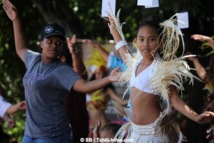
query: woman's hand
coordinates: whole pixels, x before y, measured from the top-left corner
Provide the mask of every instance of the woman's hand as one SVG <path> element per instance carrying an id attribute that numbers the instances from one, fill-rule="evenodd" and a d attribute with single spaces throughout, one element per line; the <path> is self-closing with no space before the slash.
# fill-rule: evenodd
<path id="1" fill-rule="evenodd" d="M 214 121 L 214 113 L 210 111 L 206 111 L 197 116 L 195 121 L 200 124 L 208 123 L 212 121 Z"/>
<path id="2" fill-rule="evenodd" d="M 76 35 L 73 35 L 72 38 L 67 37 L 66 39 L 69 50 L 71 54 L 75 52 L 76 52 L 75 45 L 77 38 L 76 40 Z"/>
<path id="3" fill-rule="evenodd" d="M 116 27 L 113 17 L 112 18 L 109 14 L 108 17 L 109 21 L 108 26 L 110 30 L 110 33 L 113 34 L 116 29 Z"/>
<path id="4" fill-rule="evenodd" d="M 100 137 L 99 132 L 101 126 L 101 122 L 98 120 L 95 124 L 95 126 L 93 130 L 93 138 L 99 138 Z"/>
<path id="5" fill-rule="evenodd" d="M 18 17 L 17 11 L 14 5 L 8 0 L 4 0 L 3 3 L 3 8 L 7 15 L 11 21 L 15 21 Z"/>
<path id="6" fill-rule="evenodd" d="M 10 120 L 9 118 L 6 122 L 10 128 L 14 128 L 16 125 L 16 124 L 15 120 L 10 118 Z"/>
<path id="7" fill-rule="evenodd" d="M 112 70 L 110 76 L 109 77 L 110 81 L 115 82 L 115 81 L 119 81 L 121 76 L 121 72 L 119 72 L 120 68 L 120 67 L 115 68 L 117 69 Z"/>
<path id="8" fill-rule="evenodd" d="M 117 31 L 115 22 L 112 16 L 108 15 L 108 17 L 109 21 L 108 26 L 110 30 L 110 32 L 116 41 L 117 41 L 117 37 L 119 37 L 120 40 L 121 38 L 119 32 Z"/>
<path id="9" fill-rule="evenodd" d="M 208 42 L 208 41 L 212 40 L 212 38 L 207 36 L 198 34 L 195 34 L 190 37 L 193 38 L 195 40 L 196 40 L 204 42 Z"/>
<path id="10" fill-rule="evenodd" d="M 17 104 L 17 108 L 18 110 L 22 110 L 26 109 L 26 102 L 24 101 L 22 101 Z"/>
<path id="11" fill-rule="evenodd" d="M 204 42 L 208 42 L 212 49 L 214 49 L 214 40 L 210 37 L 203 35 L 195 34 L 190 37 L 194 39 L 194 40 L 198 40 Z"/>

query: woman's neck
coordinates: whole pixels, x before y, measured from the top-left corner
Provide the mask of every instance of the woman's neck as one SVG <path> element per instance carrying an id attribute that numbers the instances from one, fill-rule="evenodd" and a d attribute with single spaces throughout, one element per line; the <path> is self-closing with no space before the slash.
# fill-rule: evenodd
<path id="1" fill-rule="evenodd" d="M 46 58 L 42 57 L 42 63 L 45 64 L 50 64 L 54 62 L 58 61 L 58 59 L 54 59 Z"/>
<path id="2" fill-rule="evenodd" d="M 150 58 L 145 58 L 142 60 L 142 64 L 145 65 L 149 65 L 153 62 L 154 58 L 152 57 Z"/>

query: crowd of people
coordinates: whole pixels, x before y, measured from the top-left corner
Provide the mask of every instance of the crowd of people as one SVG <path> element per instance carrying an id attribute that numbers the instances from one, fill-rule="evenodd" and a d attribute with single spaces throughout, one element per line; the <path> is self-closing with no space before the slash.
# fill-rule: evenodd
<path id="1" fill-rule="evenodd" d="M 42 29 L 40 43 L 41 53 L 29 49 L 22 29 L 22 23 L 15 7 L 9 0 L 3 0 L 3 7 L 8 17 L 12 21 L 14 32 L 14 36 L 16 53 L 26 66 L 26 72 L 23 78 L 25 101 L 13 105 L 3 100 L 3 89 L 0 87 L 0 115 L 5 121 L 10 120 L 10 114 L 18 111 L 26 109 L 26 121 L 24 134 L 21 143 L 67 143 L 90 142 L 96 143 L 101 142 L 100 138 L 106 138 L 110 139 L 115 138 L 119 140 L 129 139 L 128 142 L 143 143 L 151 142 L 156 143 L 179 143 L 184 142 L 185 138 L 180 130 L 179 125 L 174 118 L 177 111 L 198 124 L 205 124 L 214 121 L 213 105 L 214 79 L 213 56 L 210 60 L 210 63 L 207 69 L 202 66 L 197 58 L 193 55 L 176 55 L 181 44 L 184 52 L 185 50 L 182 32 L 176 25 L 173 17 L 165 21 L 161 21 L 156 17 L 152 17 L 141 24 L 137 32 L 136 39 L 134 44 L 136 49 L 134 52 L 130 51 L 124 36 L 119 19 L 113 13 L 109 13 L 108 18 L 109 22 L 108 24 L 109 30 L 116 44 L 114 51 L 107 51 L 96 41 L 88 39 L 78 40 L 75 35 L 66 38 L 65 29 L 56 23 L 47 24 Z M 193 62 L 199 78 L 203 81 L 208 92 L 203 113 L 197 113 L 180 98 L 180 91 L 184 90 L 183 84 L 187 81 L 192 84 L 196 77 L 192 74 L 186 60 L 187 59 Z M 92 65 L 93 71 L 89 77 L 85 63 L 75 45 L 78 42 L 91 45 L 101 54 L 107 65 L 99 64 Z M 106 114 L 105 111 L 110 100 L 114 102 L 115 107 L 118 111 L 119 117 L 125 121 L 120 124 L 112 122 Z M 114 88 L 113 82 L 124 84 L 125 88 L 124 95 L 128 93 L 130 99 L 126 100 L 120 97 Z M 209 43 L 214 50 L 214 43 L 213 39 L 207 36 L 197 34 L 192 36 L 193 39 Z M 208 128 L 213 129 L 212 123 Z M 211 143 L 214 137 L 210 137 Z M 208 136 L 213 136 L 211 132 Z M 8 140 L 9 136 L 4 136 Z M 117 52 L 119 56 L 114 55 Z M 81 140 L 83 139 L 92 139 L 90 140 Z M 2 130 L 2 135 L 5 135 Z"/>

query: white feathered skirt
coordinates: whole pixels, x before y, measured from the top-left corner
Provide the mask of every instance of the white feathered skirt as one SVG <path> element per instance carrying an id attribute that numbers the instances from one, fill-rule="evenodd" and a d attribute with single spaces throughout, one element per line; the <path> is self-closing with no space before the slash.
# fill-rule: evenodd
<path id="1" fill-rule="evenodd" d="M 168 141 L 168 136 L 163 134 L 160 126 L 162 117 L 162 112 L 159 117 L 152 123 L 147 125 L 138 125 L 134 123 L 131 121 L 127 123 L 126 123 L 120 128 L 116 134 L 115 138 L 120 139 L 120 140 L 129 139 L 128 142 L 133 143 L 170 143 L 170 141 Z M 182 135 L 180 131 L 179 136 L 179 138 L 178 143 L 181 143 L 182 141 Z M 126 111 L 127 113 L 127 110 Z"/>

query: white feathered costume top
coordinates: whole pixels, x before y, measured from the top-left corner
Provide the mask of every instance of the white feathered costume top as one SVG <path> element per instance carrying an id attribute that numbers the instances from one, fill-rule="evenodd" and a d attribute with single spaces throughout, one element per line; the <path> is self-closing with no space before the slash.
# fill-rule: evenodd
<path id="1" fill-rule="evenodd" d="M 152 66 L 153 66 L 151 71 L 149 74 L 150 79 L 149 84 L 154 93 L 161 96 L 163 100 L 166 104 L 165 108 L 163 112 L 163 116 L 169 113 L 171 108 L 169 101 L 169 93 L 168 95 L 169 89 L 167 88 L 171 85 L 173 85 L 179 90 L 184 90 L 183 84 L 188 78 L 189 82 L 193 84 L 193 78 L 197 78 L 190 72 L 190 69 L 187 63 L 184 59 L 189 56 L 183 56 L 183 54 L 180 58 L 176 57 L 176 53 L 179 47 L 180 39 L 181 39 L 183 47 L 183 53 L 185 48 L 184 47 L 183 36 L 181 31 L 175 24 L 175 19 L 172 19 L 177 15 L 175 14 L 174 16 L 160 24 L 163 28 L 163 30 L 161 34 L 162 39 L 164 39 L 163 46 L 159 47 L 162 55 L 161 57 L 156 55 L 153 62 Z M 126 55 L 127 59 L 125 63 L 127 65 L 127 69 L 122 73 L 121 80 L 122 83 L 126 83 L 129 82 L 131 77 L 133 66 L 134 65 L 143 59 L 143 58 L 139 51 L 136 52 L 138 53 L 131 54 L 133 55 L 129 54 Z M 125 40 L 122 30 L 122 26 L 124 23 L 120 24 L 119 17 L 120 10 L 118 10 L 117 17 L 112 13 L 108 13 L 111 15 L 115 22 L 116 28 L 121 36 L 122 40 Z"/>
<path id="2" fill-rule="evenodd" d="M 157 55 L 154 59 L 153 63 L 150 65 L 152 66 L 149 74 L 148 75 L 149 81 L 149 85 L 151 89 L 153 94 L 161 96 L 163 100 L 166 104 L 166 108 L 163 112 L 163 116 L 169 113 L 171 108 L 169 101 L 169 96 L 168 92 L 169 92 L 168 88 L 170 85 L 174 85 L 178 90 L 184 90 L 183 84 L 185 80 L 186 81 L 189 80 L 189 84 L 193 84 L 193 77 L 197 78 L 190 72 L 190 69 L 187 63 L 183 58 L 177 58 L 172 60 L 166 61 L 164 61 Z M 143 59 L 138 56 L 135 56 L 127 55 L 127 60 L 126 64 L 127 66 L 127 70 L 122 73 L 121 80 L 122 84 L 130 81 L 131 74 L 132 74 L 131 70 L 132 70 L 134 64 L 137 63 Z"/>

